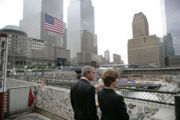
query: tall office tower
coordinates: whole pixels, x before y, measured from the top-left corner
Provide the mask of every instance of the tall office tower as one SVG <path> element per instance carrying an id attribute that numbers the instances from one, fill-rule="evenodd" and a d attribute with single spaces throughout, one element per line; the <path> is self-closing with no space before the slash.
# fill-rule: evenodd
<path id="1" fill-rule="evenodd" d="M 167 35 L 167 33 L 171 34 L 172 36 L 175 52 L 175 55 L 180 55 L 180 31 L 179 33 L 180 29 L 180 0 L 161 0 L 162 4 L 161 3 L 162 7 L 163 23 L 164 31 L 164 35 Z"/>
<path id="2" fill-rule="evenodd" d="M 164 45 L 165 49 L 165 57 L 169 56 L 173 56 L 176 54 L 174 53 L 173 40 L 171 34 L 166 34 L 168 35 L 163 36 Z"/>
<path id="3" fill-rule="evenodd" d="M 47 42 L 48 43 L 53 44 L 60 47 L 63 47 L 63 30 L 64 22 L 62 21 L 63 19 L 63 0 L 24 0 L 23 5 L 23 18 L 20 22 L 20 26 L 28 35 L 28 37 L 31 37 L 37 39 L 43 40 Z"/>
<path id="4" fill-rule="evenodd" d="M 110 54 L 109 50 L 105 50 L 107 51 L 104 51 L 104 54 L 105 62 L 108 63 L 110 62 Z"/>
<path id="5" fill-rule="evenodd" d="M 133 29 L 133 38 L 136 38 L 144 36 L 148 36 L 149 35 L 149 31 L 148 22 L 146 16 L 141 12 L 136 14 L 135 13 L 134 18 L 132 23 Z"/>
<path id="6" fill-rule="evenodd" d="M 94 28 L 94 8 L 92 5 L 92 4 L 91 0 L 70 0 L 70 3 L 68 8 L 67 25 L 68 29 L 67 30 L 67 48 L 70 49 L 70 53 L 71 59 L 75 60 L 76 62 L 77 54 L 77 53 L 87 53 L 87 52 L 91 54 L 97 53 L 97 49 L 96 51 L 93 49 L 97 48 L 97 41 Z M 86 57 L 87 54 L 85 54 Z M 89 43 L 91 44 L 88 44 Z"/>
<path id="7" fill-rule="evenodd" d="M 162 60 L 163 60 L 161 56 L 161 48 L 160 39 L 154 35 L 150 35 L 149 37 L 149 32 L 148 25 L 146 17 L 143 13 L 139 13 L 134 15 L 133 23 L 132 28 L 133 26 L 133 39 L 128 40 L 128 64 L 133 64 L 143 66 L 153 65 L 158 66 L 162 66 Z"/>

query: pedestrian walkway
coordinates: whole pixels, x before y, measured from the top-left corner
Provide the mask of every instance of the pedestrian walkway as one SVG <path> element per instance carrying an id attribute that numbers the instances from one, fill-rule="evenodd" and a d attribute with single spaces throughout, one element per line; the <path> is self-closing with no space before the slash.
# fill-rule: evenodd
<path id="1" fill-rule="evenodd" d="M 4 119 L 7 120 L 52 120 L 48 118 L 41 115 L 42 114 L 34 113 L 27 113 L 29 114 L 19 115 L 17 116 L 12 118 Z"/>

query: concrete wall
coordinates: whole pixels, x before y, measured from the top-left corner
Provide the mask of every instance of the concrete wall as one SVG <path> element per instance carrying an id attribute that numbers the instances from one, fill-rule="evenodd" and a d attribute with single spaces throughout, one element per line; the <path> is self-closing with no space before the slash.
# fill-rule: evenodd
<path id="1" fill-rule="evenodd" d="M 54 87 L 50 87 L 48 86 L 43 88 L 45 89 L 40 92 L 39 93 L 36 105 L 38 107 L 52 113 L 69 120 L 73 120 L 73 111 L 70 102 L 70 90 L 68 89 Z M 174 106 L 165 105 L 161 104 L 143 101 L 130 99 L 125 99 L 125 102 L 127 106 L 127 110 L 129 115 L 132 120 L 171 120 L 175 119 L 174 108 Z M 101 116 L 101 112 L 99 108 L 98 111 L 98 115 Z"/>
<path id="2" fill-rule="evenodd" d="M 9 89 L 9 88 L 22 87 L 28 86 L 39 85 L 31 82 L 27 82 L 22 80 L 8 79 L 6 81 L 6 88 Z"/>
<path id="3" fill-rule="evenodd" d="M 9 97 L 8 106 L 8 115 L 12 116 L 13 115 L 20 114 L 26 112 L 31 112 L 33 108 L 33 104 L 32 106 L 28 106 L 29 93 L 30 89 L 31 88 L 33 96 L 34 96 L 34 91 L 36 90 L 36 86 L 24 86 L 26 87 L 22 87 L 12 88 L 8 89 L 9 96 L 7 97 Z"/>
<path id="4" fill-rule="evenodd" d="M 132 120 L 175 120 L 174 107 L 174 106 L 165 105 L 156 103 L 149 102 L 137 100 L 127 99 L 125 99 L 125 101 L 127 105 L 127 110 L 129 115 Z"/>
<path id="5" fill-rule="evenodd" d="M 12 116 L 18 114 L 20 114 L 26 112 L 31 112 L 33 108 L 33 105 L 29 107 L 28 105 L 28 101 L 30 88 L 31 88 L 33 96 L 35 96 L 34 94 L 36 90 L 37 86 L 37 84 L 32 83 L 20 80 L 8 79 L 7 78 L 6 85 L 7 101 L 7 103 L 5 103 L 7 107 L 7 116 Z"/>
<path id="6" fill-rule="evenodd" d="M 40 91 L 37 97 L 36 105 L 37 107 L 47 111 L 61 117 L 66 119 L 69 120 L 73 120 L 73 112 L 70 102 L 70 91 L 69 89 L 54 87 L 46 86 L 41 90 L 43 91 Z"/>

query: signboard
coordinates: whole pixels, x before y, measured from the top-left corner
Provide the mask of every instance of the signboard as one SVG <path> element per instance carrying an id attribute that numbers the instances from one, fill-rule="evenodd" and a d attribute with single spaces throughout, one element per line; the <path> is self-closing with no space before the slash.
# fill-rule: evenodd
<path id="1" fill-rule="evenodd" d="M 65 58 L 57 58 L 57 66 L 65 65 L 67 63 L 67 59 Z"/>
<path id="2" fill-rule="evenodd" d="M 0 37 L 0 92 L 5 92 L 6 86 L 6 77 L 7 63 L 8 46 L 7 42 L 8 44 L 7 34 L 1 34 Z"/>

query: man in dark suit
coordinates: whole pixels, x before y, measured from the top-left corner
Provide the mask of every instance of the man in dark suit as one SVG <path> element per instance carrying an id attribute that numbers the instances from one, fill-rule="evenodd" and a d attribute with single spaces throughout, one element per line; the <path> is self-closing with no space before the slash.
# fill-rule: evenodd
<path id="1" fill-rule="evenodd" d="M 90 82 L 95 78 L 95 69 L 93 67 L 89 66 L 84 66 L 82 70 L 82 76 L 80 80 L 74 84 L 72 85 L 70 93 L 71 103 L 72 107 L 74 111 L 74 116 L 75 120 L 99 120 L 98 115 L 97 117 L 97 112 L 95 100 L 95 88 Z M 102 87 L 102 85 L 98 86 L 95 86 L 98 88 Z"/>

